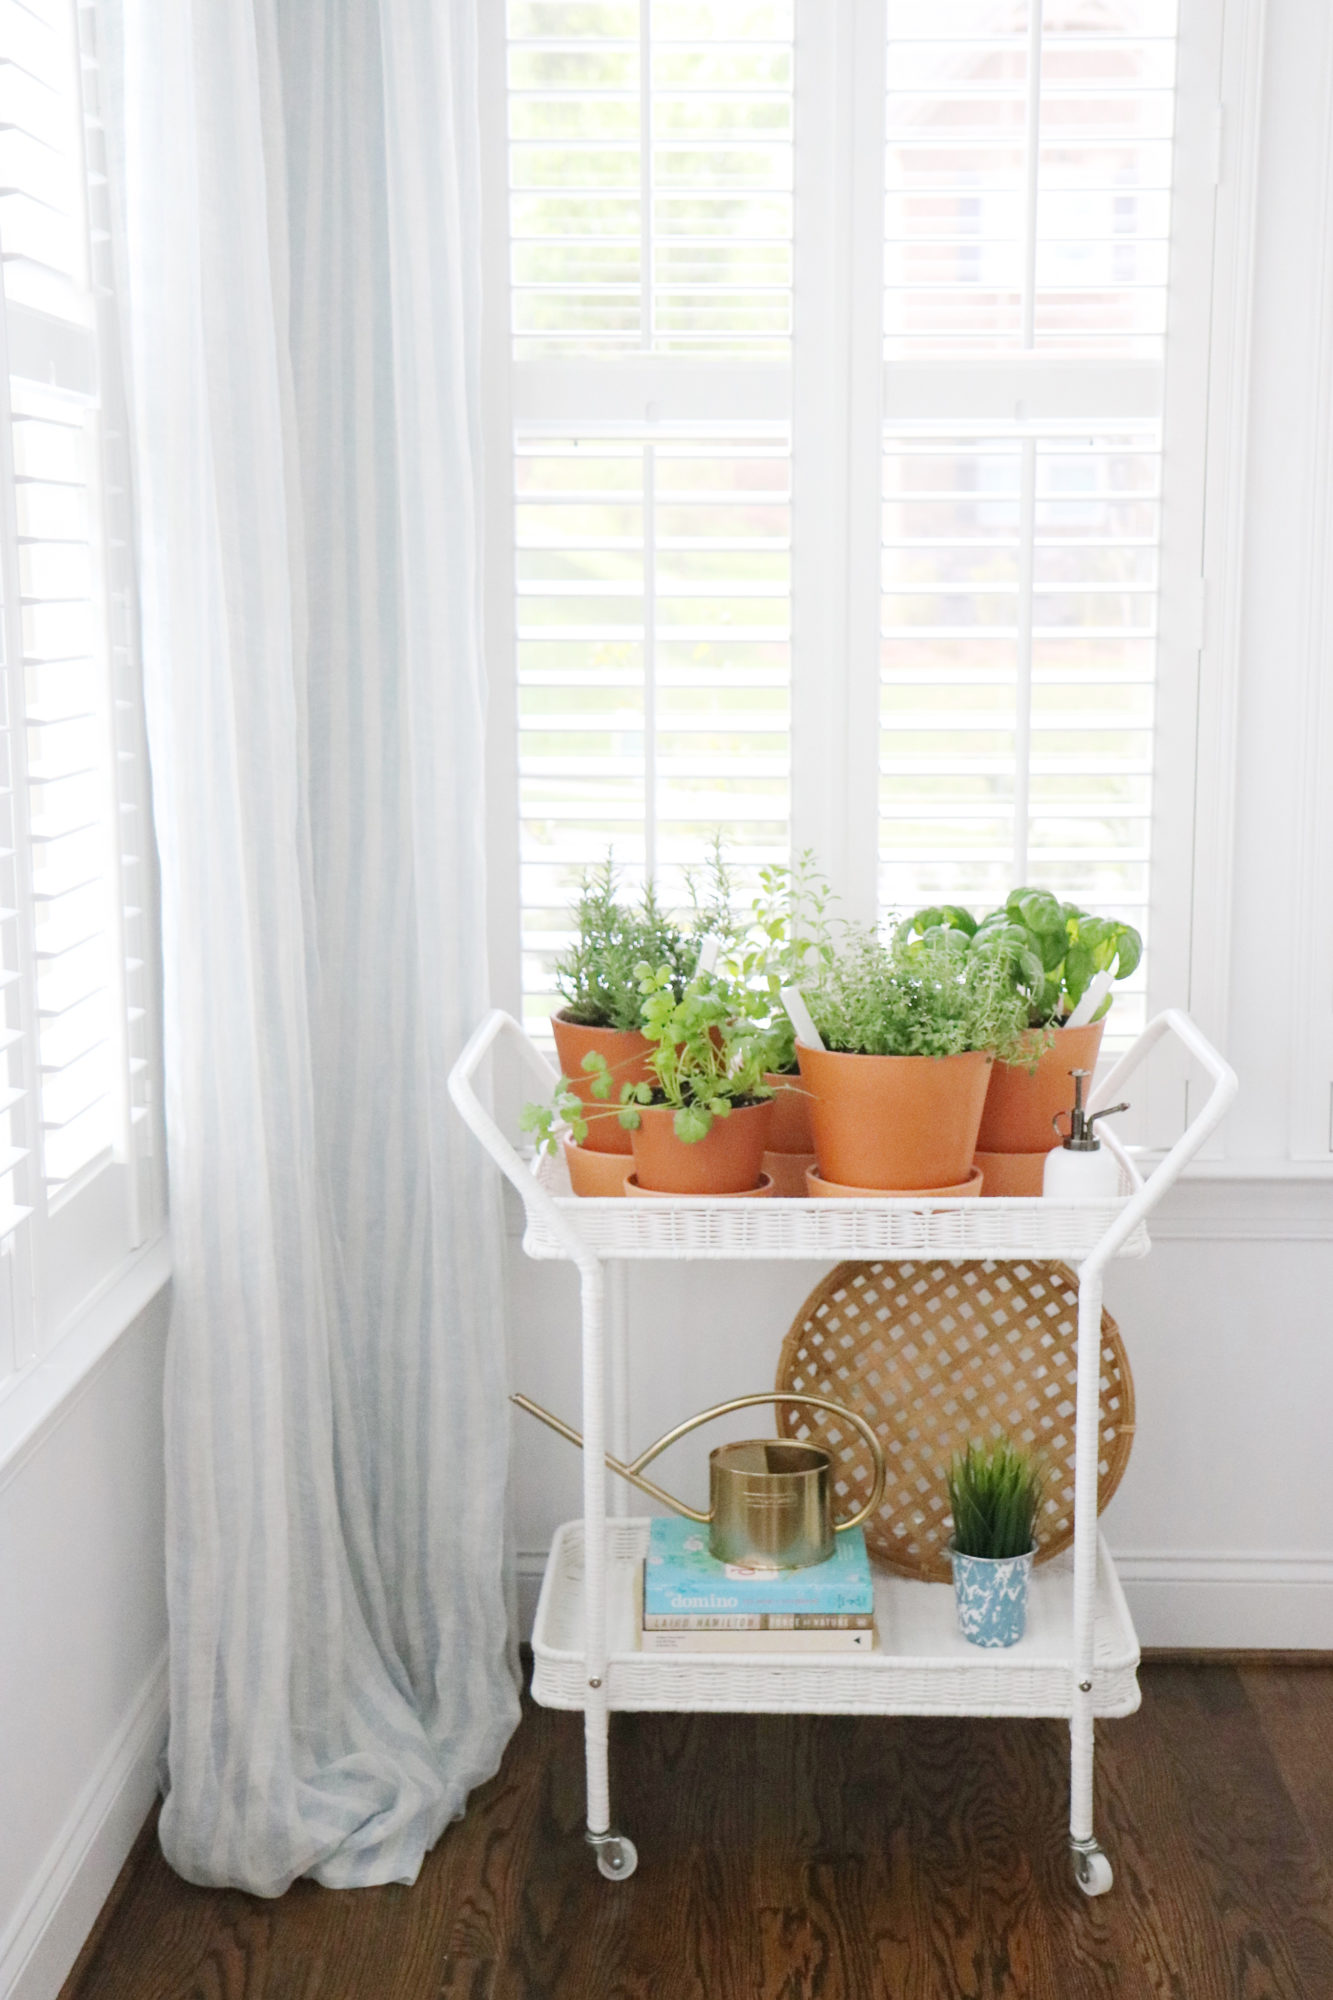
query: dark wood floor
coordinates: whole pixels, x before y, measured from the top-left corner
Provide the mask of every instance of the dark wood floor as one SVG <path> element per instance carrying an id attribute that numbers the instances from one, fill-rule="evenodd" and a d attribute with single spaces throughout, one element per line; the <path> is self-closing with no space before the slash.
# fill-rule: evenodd
<path id="1" fill-rule="evenodd" d="M 1333 2000 L 1333 1667 L 1145 1666 L 1143 1710 L 1100 1731 L 1099 1828 L 1118 1875 L 1111 1895 L 1090 1904 L 1073 1887 L 1064 1839 L 1066 1733 L 1059 1724 L 827 1718 L 617 1717 L 612 1728 L 618 1822 L 639 1842 L 640 1872 L 625 1885 L 603 1882 L 581 1840 L 580 1720 L 528 1708 L 501 1770 L 432 1853 L 415 1888 L 333 1893 L 302 1883 L 277 1902 L 191 1888 L 172 1876 L 151 1839 L 133 1856 L 109 1916 L 66 1986 L 65 2000 L 514 2000 L 1045 2000 Z"/>

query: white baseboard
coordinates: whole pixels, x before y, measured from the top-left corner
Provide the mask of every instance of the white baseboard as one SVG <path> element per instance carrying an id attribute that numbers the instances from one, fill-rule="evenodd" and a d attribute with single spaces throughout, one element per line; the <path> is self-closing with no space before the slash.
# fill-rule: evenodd
<path id="1" fill-rule="evenodd" d="M 1262 1554 L 1116 1552 L 1117 1567 L 1141 1645 L 1152 1648 L 1313 1650 L 1333 1651 L 1333 1557 L 1284 1553 Z"/>
<path id="2" fill-rule="evenodd" d="M 34 1873 L 28 1894 L 0 1942 L 0 1995 L 5 2000 L 55 2000 L 87 1937 L 152 1806 L 158 1787 L 158 1763 L 167 1733 L 167 1659 L 165 1648 L 50 1850 Z"/>
<path id="3" fill-rule="evenodd" d="M 1142 1646 L 1190 1649 L 1289 1649 L 1333 1651 L 1333 1557 L 1285 1553 L 1264 1554 L 1116 1552 L 1117 1567 Z M 521 1639 L 530 1640 L 546 1555 L 544 1551 L 521 1551 L 515 1563 Z"/>

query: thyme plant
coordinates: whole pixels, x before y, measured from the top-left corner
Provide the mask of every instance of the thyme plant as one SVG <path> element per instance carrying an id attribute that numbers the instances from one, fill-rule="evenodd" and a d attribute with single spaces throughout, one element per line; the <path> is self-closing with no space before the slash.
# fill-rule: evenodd
<path id="1" fill-rule="evenodd" d="M 848 1053 L 942 1057 L 977 1049 L 1013 1056 L 1021 1049 L 1028 1008 L 1013 979 L 1009 949 L 977 941 L 963 928 L 935 924 L 917 936 L 906 923 L 887 942 L 869 929 L 849 928 L 844 946 L 824 968 L 818 985 L 805 993 L 812 1017 L 827 1049 Z"/>

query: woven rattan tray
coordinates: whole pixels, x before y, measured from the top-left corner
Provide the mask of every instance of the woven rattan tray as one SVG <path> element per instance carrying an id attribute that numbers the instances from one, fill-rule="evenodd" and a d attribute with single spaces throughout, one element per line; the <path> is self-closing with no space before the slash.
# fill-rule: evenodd
<path id="1" fill-rule="evenodd" d="M 775 1387 L 838 1399 L 870 1420 L 883 1441 L 889 1474 L 884 1500 L 865 1528 L 871 1554 L 900 1574 L 945 1582 L 951 1574 L 945 1550 L 951 1527 L 943 1469 L 965 1443 L 1002 1434 L 1037 1453 L 1047 1472 L 1037 1561 L 1049 1560 L 1073 1541 L 1078 1280 L 1061 1262 L 942 1262 L 842 1263 L 826 1277 L 801 1307 L 782 1347 Z M 1134 1430 L 1134 1387 L 1119 1329 L 1103 1311 L 1100 1392 L 1099 1510 L 1115 1492 L 1128 1462 Z M 870 1492 L 871 1470 L 866 1447 L 854 1431 L 825 1413 L 786 1406 L 777 1415 L 785 1434 L 819 1442 L 833 1454 L 838 1512 L 860 1504 Z"/>

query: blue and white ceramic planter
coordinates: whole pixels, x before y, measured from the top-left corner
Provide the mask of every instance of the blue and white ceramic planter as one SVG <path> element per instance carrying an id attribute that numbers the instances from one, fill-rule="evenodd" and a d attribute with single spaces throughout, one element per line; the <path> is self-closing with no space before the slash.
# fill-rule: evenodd
<path id="1" fill-rule="evenodd" d="M 956 1608 L 960 1631 L 969 1642 L 985 1648 L 1010 1647 L 1023 1637 L 1026 1624 L 1029 1584 L 1036 1545 L 1024 1555 L 1001 1559 L 979 1558 L 958 1553 L 950 1542 L 948 1552 L 952 1563 Z"/>

